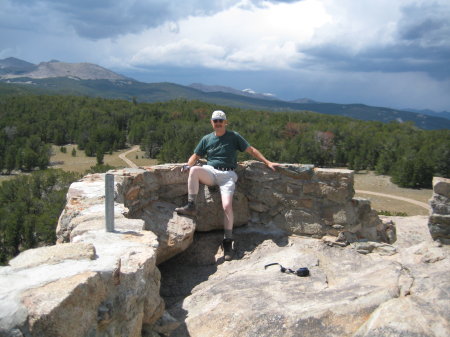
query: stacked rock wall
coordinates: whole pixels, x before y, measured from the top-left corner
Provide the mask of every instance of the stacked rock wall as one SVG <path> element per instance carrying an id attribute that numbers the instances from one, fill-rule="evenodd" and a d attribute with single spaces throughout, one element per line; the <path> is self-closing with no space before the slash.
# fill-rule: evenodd
<path id="1" fill-rule="evenodd" d="M 430 198 L 431 212 L 428 224 L 431 235 L 434 240 L 438 240 L 445 244 L 450 244 L 450 179 L 438 177 L 433 177 L 433 195 L 431 200 Z"/>
<path id="2" fill-rule="evenodd" d="M 340 169 L 325 169 L 315 168 L 311 165 L 301 165 L 287 164 L 280 167 L 274 172 L 261 163 L 254 161 L 241 162 L 236 171 L 239 177 L 233 203 L 236 227 L 246 224 L 264 230 L 270 228 L 275 228 L 293 234 L 306 235 L 319 238 L 328 235 L 338 236 L 342 232 L 350 242 L 363 238 L 373 241 L 395 242 L 395 233 L 393 228 L 387 228 L 380 220 L 375 211 L 371 210 L 370 202 L 364 199 L 354 198 L 353 179 L 353 171 Z M 167 213 L 168 218 L 174 219 L 173 209 L 187 202 L 187 174 L 180 173 L 180 165 L 155 165 L 142 173 L 125 180 L 119 187 L 120 200 L 129 210 L 127 217 L 145 219 L 147 229 L 155 230 L 155 221 L 151 219 L 159 212 L 155 208 Z M 220 200 L 220 190 L 201 185 L 198 198 L 198 216 L 194 219 L 196 231 L 207 231 L 223 228 L 223 214 Z"/>

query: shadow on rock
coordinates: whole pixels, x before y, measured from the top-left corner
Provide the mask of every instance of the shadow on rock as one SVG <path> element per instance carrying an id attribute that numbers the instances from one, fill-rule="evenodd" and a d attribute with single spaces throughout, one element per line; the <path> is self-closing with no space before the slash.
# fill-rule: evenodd
<path id="1" fill-rule="evenodd" d="M 159 265 L 162 279 L 160 293 L 166 304 L 166 310 L 175 318 L 182 323 L 177 329 L 170 334 L 171 337 L 184 337 L 190 335 L 184 322 L 188 313 L 183 307 L 183 302 L 185 298 L 192 294 L 197 286 L 208 280 L 211 276 L 217 272 L 220 265 L 230 263 L 235 263 L 242 259 L 246 259 L 263 241 L 270 240 L 278 246 L 283 247 L 288 244 L 288 237 L 280 233 L 269 233 L 255 232 L 245 226 L 235 229 L 234 233 L 235 245 L 235 252 L 233 261 L 227 263 L 223 257 L 222 243 L 223 237 L 223 230 L 208 232 L 195 232 L 194 241 L 188 249 L 169 260 Z"/>

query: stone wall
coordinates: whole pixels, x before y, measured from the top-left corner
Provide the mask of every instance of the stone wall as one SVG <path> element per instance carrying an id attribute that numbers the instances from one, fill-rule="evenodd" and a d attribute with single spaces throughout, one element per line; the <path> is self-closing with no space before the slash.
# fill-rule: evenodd
<path id="1" fill-rule="evenodd" d="M 141 336 L 143 327 L 150 334 L 164 331 L 167 317 L 164 313 L 164 303 L 159 295 L 160 275 L 157 265 L 171 258 L 190 246 L 195 231 L 208 231 L 222 228 L 222 215 L 219 190 L 202 186 L 199 198 L 200 213 L 197 218 L 178 216 L 173 209 L 186 203 L 187 175 L 180 172 L 180 165 L 158 165 L 145 169 L 131 169 L 112 171 L 115 177 L 115 205 L 114 209 L 115 231 L 111 233 L 105 231 L 104 174 L 91 174 L 72 184 L 67 195 L 67 204 L 59 220 L 57 231 L 58 245 L 26 251 L 11 261 L 9 266 L 0 268 L 0 336 L 33 336 L 62 337 L 97 336 Z M 348 170 L 320 169 L 302 165 L 284 165 L 273 172 L 259 162 L 249 161 L 240 164 L 237 172 L 239 180 L 234 202 L 236 225 L 252 228 L 265 234 L 274 231 L 313 237 L 333 236 L 342 244 L 362 240 L 391 242 L 395 240 L 394 227 L 384 224 L 372 210 L 367 200 L 354 198 L 353 172 Z"/>
<path id="2" fill-rule="evenodd" d="M 445 244 L 450 244 L 450 179 L 438 177 L 433 177 L 433 195 L 431 200 L 430 198 L 431 212 L 428 224 L 431 235 L 434 240 L 438 240 Z"/>
<path id="3" fill-rule="evenodd" d="M 280 167 L 274 172 L 258 161 L 248 161 L 239 164 L 237 172 L 239 178 L 233 204 L 235 216 L 235 226 L 249 225 L 263 230 L 273 228 L 292 234 L 306 235 L 318 238 L 328 235 L 338 236 L 341 232 L 350 242 L 363 238 L 373 241 L 394 242 L 395 238 L 394 228 L 388 228 L 380 220 L 375 211 L 371 210 L 370 203 L 367 199 L 354 198 L 353 179 L 353 171 L 338 169 L 325 169 L 315 168 L 311 165 L 286 164 Z M 156 221 L 152 219 L 158 212 L 154 209 L 164 210 L 172 218 L 173 209 L 186 203 L 187 199 L 187 174 L 180 173 L 180 165 L 159 165 L 123 181 L 118 190 L 120 200 L 129 210 L 128 217 L 133 218 L 144 219 L 147 229 L 155 230 Z M 199 213 L 194 220 L 196 231 L 207 231 L 223 228 L 223 214 L 220 201 L 220 190 L 201 185 L 198 198 Z M 67 240 L 62 235 L 60 240 Z"/>

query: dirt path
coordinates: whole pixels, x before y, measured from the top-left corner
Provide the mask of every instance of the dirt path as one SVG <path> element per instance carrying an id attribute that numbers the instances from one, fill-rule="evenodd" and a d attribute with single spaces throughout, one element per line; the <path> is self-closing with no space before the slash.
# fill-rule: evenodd
<path id="1" fill-rule="evenodd" d="M 415 200 L 408 198 L 391 195 L 387 194 L 369 191 L 361 190 L 355 190 L 356 193 L 367 194 L 379 196 L 387 198 L 395 199 L 400 200 L 411 203 L 426 209 L 429 210 L 430 210 L 430 206 L 427 204 L 426 203 Z"/>
<path id="2" fill-rule="evenodd" d="M 136 145 L 131 148 L 131 149 L 126 152 L 123 153 L 119 155 L 119 158 L 123 160 L 130 168 L 138 168 L 138 166 L 133 162 L 126 157 L 128 154 L 136 151 L 139 150 L 139 145 Z"/>

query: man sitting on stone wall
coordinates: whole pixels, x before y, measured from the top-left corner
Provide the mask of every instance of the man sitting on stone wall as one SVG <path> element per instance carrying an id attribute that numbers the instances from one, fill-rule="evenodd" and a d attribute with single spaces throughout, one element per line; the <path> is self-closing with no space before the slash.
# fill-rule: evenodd
<path id="1" fill-rule="evenodd" d="M 248 153 L 257 159 L 263 162 L 273 170 L 280 164 L 269 161 L 255 148 L 250 145 L 239 133 L 226 130 L 227 124 L 226 114 L 223 111 L 217 110 L 212 113 L 211 122 L 214 131 L 203 137 L 195 149 L 193 154 L 182 169 L 185 173 L 189 171 L 188 186 L 188 204 L 174 210 L 179 214 L 195 216 L 197 212 L 196 207 L 196 200 L 200 183 L 210 186 L 219 185 L 224 213 L 224 239 L 222 244 L 224 252 L 224 258 L 227 262 L 232 259 L 233 249 L 233 240 L 232 236 L 233 224 L 234 219 L 232 205 L 235 184 L 238 178 L 237 174 L 233 171 L 237 168 L 237 150 Z M 195 166 L 198 160 L 205 155 L 207 158 L 207 165 L 201 166 Z"/>

